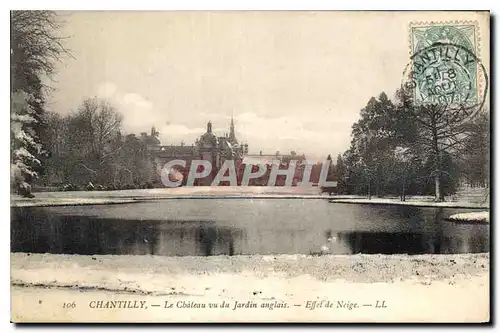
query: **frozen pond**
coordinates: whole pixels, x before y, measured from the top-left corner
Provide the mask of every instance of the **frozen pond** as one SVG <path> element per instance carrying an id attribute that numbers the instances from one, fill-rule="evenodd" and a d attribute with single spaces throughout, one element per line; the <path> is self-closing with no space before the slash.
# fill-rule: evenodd
<path id="1" fill-rule="evenodd" d="M 361 253 L 406 254 L 489 252 L 489 224 L 462 224 L 444 221 L 446 217 L 455 213 L 475 211 L 470 209 L 426 208 L 420 207 L 331 203 L 324 199 L 170 199 L 126 204 L 48 207 L 11 208 L 11 252 L 20 252 L 80 254 L 122 254 L 176 256 L 238 255 L 243 254 L 318 254 L 322 253 L 345 254 Z"/>

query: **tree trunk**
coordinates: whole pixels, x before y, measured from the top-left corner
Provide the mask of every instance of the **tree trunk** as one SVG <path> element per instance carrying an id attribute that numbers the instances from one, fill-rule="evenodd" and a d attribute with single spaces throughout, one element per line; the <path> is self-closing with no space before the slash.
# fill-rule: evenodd
<path id="1" fill-rule="evenodd" d="M 405 201 L 406 197 L 405 186 L 406 188 L 406 177 L 403 177 L 402 193 L 401 197 L 401 201 Z"/>
<path id="2" fill-rule="evenodd" d="M 441 186 L 441 179 L 440 175 L 439 170 L 436 170 L 435 181 L 435 200 L 436 202 L 440 202 L 443 201 L 443 198 Z"/>
<path id="3" fill-rule="evenodd" d="M 432 130 L 433 138 L 433 146 L 434 154 L 435 162 L 434 160 L 435 168 L 435 177 L 435 197 L 434 201 L 439 202 L 443 201 L 443 198 L 441 186 L 441 170 L 440 151 L 438 143 L 437 130 L 434 123 L 433 132 Z"/>
<path id="4" fill-rule="evenodd" d="M 368 188 L 368 199 L 371 200 L 371 177 L 369 177 Z"/>

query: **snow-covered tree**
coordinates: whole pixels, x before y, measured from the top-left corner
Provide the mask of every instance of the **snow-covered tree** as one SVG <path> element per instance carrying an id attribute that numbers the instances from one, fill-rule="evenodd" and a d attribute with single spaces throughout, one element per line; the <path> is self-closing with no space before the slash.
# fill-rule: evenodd
<path id="1" fill-rule="evenodd" d="M 54 11 L 22 10 L 20 11 L 11 11 L 10 67 L 11 81 L 11 175 L 13 188 L 19 193 L 28 197 L 32 197 L 30 184 L 37 176 L 37 172 L 43 172 L 40 153 L 41 149 L 40 140 L 44 141 L 45 124 L 44 120 L 45 106 L 45 100 L 50 87 L 43 83 L 48 78 L 56 71 L 55 63 L 61 61 L 63 55 L 71 55 L 62 44 L 64 37 L 59 34 L 61 23 Z"/>
<path id="2" fill-rule="evenodd" d="M 41 143 L 37 142 L 37 137 L 33 127 L 37 122 L 35 118 L 36 113 L 32 106 L 32 101 L 33 97 L 24 92 L 21 91 L 11 94 L 11 183 L 15 191 L 23 196 L 32 197 L 30 184 L 32 180 L 38 176 L 33 167 L 41 163 L 37 157 L 42 151 Z"/>

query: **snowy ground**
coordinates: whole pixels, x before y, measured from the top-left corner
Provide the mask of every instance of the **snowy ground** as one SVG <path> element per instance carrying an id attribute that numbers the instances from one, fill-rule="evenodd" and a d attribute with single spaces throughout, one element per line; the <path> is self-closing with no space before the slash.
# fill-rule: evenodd
<path id="1" fill-rule="evenodd" d="M 476 195 L 472 196 L 467 195 L 459 196 L 453 200 L 437 203 L 433 202 L 433 197 L 427 196 L 409 196 L 405 202 L 400 201 L 399 198 L 380 198 L 372 197 L 371 201 L 367 197 L 352 195 L 338 195 L 329 196 L 321 192 L 318 187 L 305 188 L 297 187 L 265 187 L 257 186 L 237 187 L 222 186 L 218 187 L 188 187 L 130 190 L 112 191 L 85 191 L 63 192 L 43 192 L 35 193 L 36 197 L 32 199 L 28 199 L 15 195 L 11 196 L 11 206 L 19 207 L 30 206 L 73 205 L 84 204 L 98 204 L 127 203 L 145 200 L 201 198 L 266 198 L 271 199 L 275 198 L 284 199 L 331 199 L 332 202 L 347 203 L 380 204 L 405 205 L 435 207 L 480 208 L 488 207 L 489 203 Z"/>
<path id="2" fill-rule="evenodd" d="M 433 255 L 410 256 L 402 255 L 307 256 L 303 255 L 187 257 L 131 256 L 83 256 L 11 253 L 12 317 L 13 322 L 25 321 L 156 322 L 259 321 L 325 321 L 329 322 L 344 321 L 383 322 L 405 321 L 440 322 L 481 322 L 489 320 L 489 254 Z M 144 302 L 145 309 L 92 309 L 94 302 L 116 300 Z M 309 308 L 313 301 L 334 304 L 331 308 Z M 257 304 L 258 308 L 234 308 L 235 302 Z M 182 306 L 186 302 L 205 304 L 208 308 L 187 308 Z M 208 303 L 223 303 L 229 304 L 229 308 L 209 309 Z M 264 304 L 284 305 L 271 310 L 263 308 Z M 63 308 L 64 302 L 75 302 L 75 308 Z M 165 308 L 165 301 L 174 304 L 173 308 Z M 377 301 L 386 307 L 376 308 Z M 339 308 L 339 301 L 347 306 Z"/>
<path id="3" fill-rule="evenodd" d="M 320 189 L 316 187 L 309 188 L 291 187 L 263 187 L 259 186 L 237 187 L 222 186 L 218 187 L 203 187 L 190 187 L 168 188 L 109 191 L 80 191 L 58 192 L 41 192 L 35 193 L 35 198 L 29 199 L 14 195 L 11 196 L 11 206 L 17 207 L 34 206 L 70 205 L 83 204 L 102 204 L 127 203 L 148 200 L 173 199 L 208 198 L 253 198 L 284 199 L 326 199 L 331 198 L 326 194 L 321 193 Z M 358 196 L 339 196 L 343 198 L 354 198 Z"/>
<path id="4" fill-rule="evenodd" d="M 409 206 L 432 207 L 455 208 L 487 208 L 490 204 L 487 202 L 483 203 L 479 202 L 459 201 L 454 201 L 434 202 L 434 198 L 432 197 L 414 196 L 416 197 L 407 197 L 406 201 L 402 201 L 398 198 L 382 198 L 372 197 L 371 199 L 365 198 L 333 198 L 329 201 L 338 203 L 361 204 L 386 205 L 402 205 Z"/>
<path id="5" fill-rule="evenodd" d="M 483 211 L 481 212 L 476 212 L 462 213 L 454 214 L 448 217 L 447 220 L 449 220 L 459 222 L 478 222 L 489 223 L 489 219 L 490 213 L 487 211 Z"/>

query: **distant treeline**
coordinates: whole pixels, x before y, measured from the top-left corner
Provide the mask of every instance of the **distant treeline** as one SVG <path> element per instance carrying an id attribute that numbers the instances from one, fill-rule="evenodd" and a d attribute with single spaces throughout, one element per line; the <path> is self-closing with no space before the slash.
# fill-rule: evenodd
<path id="1" fill-rule="evenodd" d="M 406 195 L 435 195 L 437 200 L 442 200 L 445 195 L 453 194 L 461 184 L 465 183 L 471 186 L 489 186 L 489 112 L 480 109 L 475 116 L 465 119 L 446 116 L 451 111 L 439 106 L 415 106 L 409 93 L 399 89 L 394 102 L 389 99 L 385 93 L 381 93 L 378 98 L 371 98 L 360 113 L 360 118 L 352 127 L 351 144 L 349 149 L 337 157 L 335 172 L 338 182 L 337 193 L 384 196 L 389 195 L 398 195 L 403 201 Z"/>
<path id="2" fill-rule="evenodd" d="M 62 190 L 111 190 L 118 189 L 151 188 L 151 178 L 155 171 L 151 154 L 148 153 L 146 142 L 133 134 L 123 136 L 121 127 L 122 117 L 109 102 L 95 98 L 86 98 L 78 109 L 65 117 L 55 113 L 47 113 L 46 118 L 47 128 L 42 142 L 48 154 L 44 161 L 44 171 L 38 182 L 45 186 L 56 186 Z"/>

